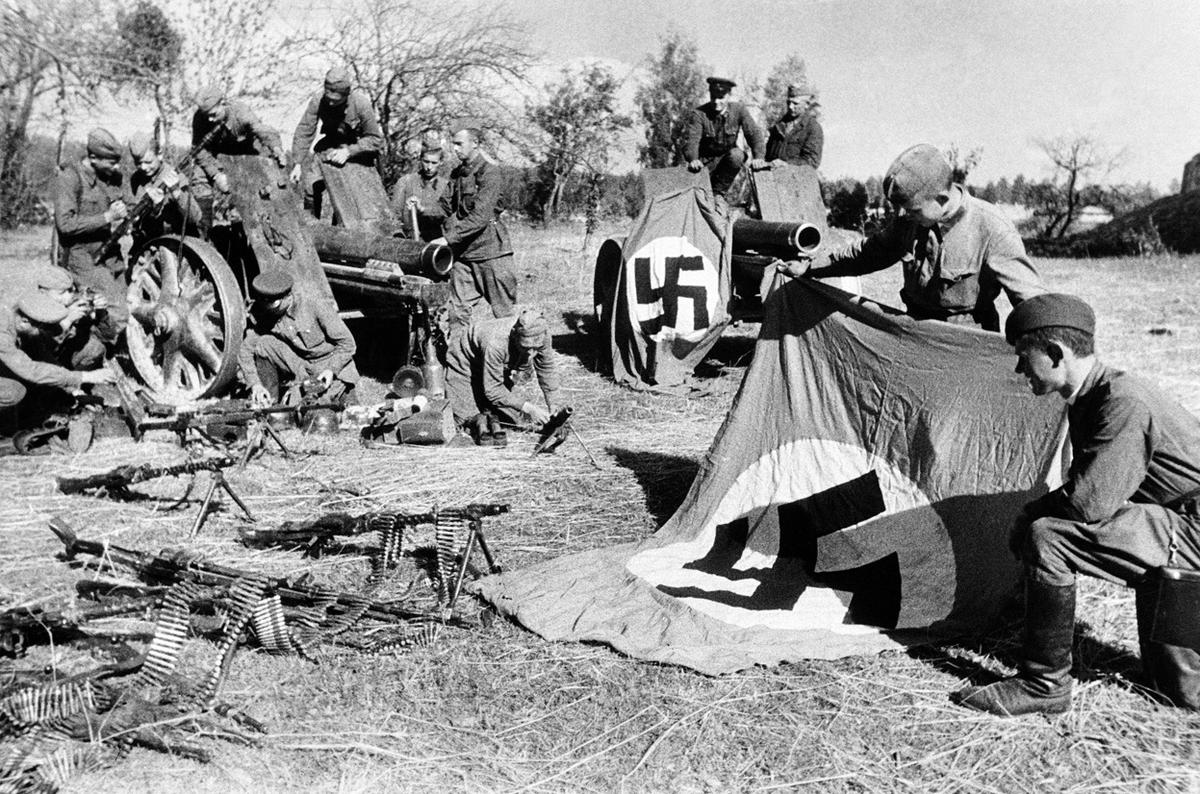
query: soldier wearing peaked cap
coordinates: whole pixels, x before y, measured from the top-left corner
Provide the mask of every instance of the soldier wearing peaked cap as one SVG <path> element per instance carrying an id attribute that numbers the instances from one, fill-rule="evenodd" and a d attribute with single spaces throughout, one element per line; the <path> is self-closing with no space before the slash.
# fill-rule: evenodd
<path id="1" fill-rule="evenodd" d="M 89 288 L 107 297 L 108 309 L 100 325 L 101 334 L 108 342 L 115 342 L 128 319 L 124 282 L 119 277 L 127 265 L 116 250 L 101 261 L 96 261 L 111 233 L 128 215 L 132 197 L 120 165 L 122 147 L 113 135 L 104 129 L 94 129 L 87 135 L 86 154 L 82 159 L 62 166 L 58 174 L 55 197 L 55 224 L 60 250 L 59 262 L 64 265 L 78 285 Z"/>
<path id="2" fill-rule="evenodd" d="M 727 78 L 710 76 L 707 80 L 710 100 L 694 110 L 687 126 L 684 147 L 684 158 L 690 171 L 697 172 L 706 167 L 711 172 L 713 192 L 717 196 L 723 197 L 746 162 L 746 154 L 738 145 L 739 132 L 744 134 L 751 149 L 751 167 L 758 170 L 766 167 L 763 133 L 747 109 L 739 103 L 729 100 L 729 94 L 737 83 Z"/>
<path id="3" fill-rule="evenodd" d="M 1066 294 L 1041 294 L 1021 303 L 1007 319 L 1006 336 L 1018 356 L 1017 372 L 1025 376 L 1034 395 L 1056 394 L 1067 402 L 1072 461 L 1064 484 L 1025 506 L 1014 525 L 1009 545 L 1024 563 L 1026 586 L 1025 634 L 1018 675 L 984 687 L 970 687 L 953 695 L 958 704 L 1004 716 L 1035 712 L 1058 713 L 1069 709 L 1077 576 L 1087 575 L 1137 588 L 1138 622 L 1143 664 L 1149 683 L 1176 705 L 1200 709 L 1200 617 L 1190 610 L 1185 614 L 1156 613 L 1156 568 L 1170 565 L 1200 579 L 1200 565 L 1200 421 L 1153 384 L 1102 364 L 1094 350 L 1095 315 L 1086 302 Z M 1163 634 L 1194 636 L 1191 645 L 1163 639 Z"/>
<path id="4" fill-rule="evenodd" d="M 256 403 L 267 405 L 283 401 L 292 404 L 299 403 L 301 382 L 310 378 L 319 379 L 326 388 L 323 396 L 331 401 L 343 397 L 356 386 L 359 376 L 353 360 L 356 349 L 355 340 L 334 307 L 324 302 L 307 299 L 293 291 L 294 282 L 291 276 L 282 271 L 270 271 L 256 276 L 251 283 L 250 291 L 254 301 L 251 314 L 252 327 L 248 331 L 239 352 L 239 362 L 242 378 L 249 385 Z"/>
<path id="5" fill-rule="evenodd" d="M 312 96 L 294 132 L 291 153 L 292 168 L 290 177 L 293 184 L 299 184 L 305 174 L 305 165 L 311 150 L 323 162 L 336 168 L 351 162 L 372 166 L 383 144 L 383 133 L 376 114 L 366 94 L 352 88 L 350 71 L 342 67 L 333 67 L 326 74 L 322 91 Z M 310 167 L 304 180 L 306 203 L 312 204 L 315 186 L 320 180 L 318 169 Z"/>
<path id="6" fill-rule="evenodd" d="M 806 80 L 788 85 L 786 96 L 786 109 L 784 115 L 768 129 L 765 159 L 770 163 L 782 161 L 795 165 L 806 164 L 817 170 L 820 166 L 823 152 L 823 129 L 818 118 L 818 108 L 815 91 Z"/>
<path id="7" fill-rule="evenodd" d="M 34 290 L 0 303 L 0 427 L 6 432 L 32 425 L 53 411 L 53 407 L 65 401 L 66 393 L 76 391 L 84 384 L 110 383 L 114 377 L 108 369 L 74 370 L 40 359 L 39 355 L 60 331 L 62 322 L 67 316 L 67 308 L 49 295 Z M 34 406 L 29 410 L 24 410 L 23 401 Z M 25 400 L 32 392 L 38 399 Z"/>
<path id="8" fill-rule="evenodd" d="M 908 313 L 917 318 L 976 325 L 986 330 L 999 331 L 999 315 L 995 302 L 1003 290 L 1014 307 L 1045 290 L 1013 223 L 996 206 L 971 196 L 962 185 L 954 183 L 952 166 L 943 153 L 931 145 L 921 144 L 904 151 L 890 166 L 882 183 L 885 196 L 898 211 L 894 222 L 877 234 L 827 255 L 826 261 L 816 268 L 809 259 L 779 265 L 789 276 L 806 274 L 817 278 L 861 275 L 902 264 L 903 284 L 900 295 Z"/>
<path id="9" fill-rule="evenodd" d="M 227 98 L 223 90 L 217 85 L 209 85 L 199 91 L 194 100 L 197 107 L 192 121 L 192 147 L 205 143 L 196 154 L 195 161 L 213 185 L 224 194 L 230 192 L 230 184 L 216 157 L 221 154 L 269 154 L 281 168 L 286 168 L 286 155 L 278 132 L 262 122 L 247 104 L 239 100 Z"/>

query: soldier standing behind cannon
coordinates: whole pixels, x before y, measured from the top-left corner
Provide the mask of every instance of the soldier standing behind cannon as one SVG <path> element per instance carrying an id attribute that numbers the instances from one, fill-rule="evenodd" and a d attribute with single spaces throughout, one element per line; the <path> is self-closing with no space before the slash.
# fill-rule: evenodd
<path id="1" fill-rule="evenodd" d="M 696 108 L 693 112 L 687 127 L 684 149 L 684 157 L 691 172 L 698 172 L 703 168 L 710 170 L 714 195 L 723 198 L 746 162 L 745 152 L 738 145 L 739 132 L 744 133 L 751 150 L 751 167 L 758 171 L 765 167 L 763 133 L 748 111 L 742 104 L 728 100 L 729 94 L 736 85 L 735 81 L 719 77 L 707 77 L 710 101 Z"/>
<path id="2" fill-rule="evenodd" d="M 180 234 L 200 224 L 202 215 L 199 205 L 189 192 L 187 180 L 164 161 L 154 137 L 139 132 L 128 141 L 128 148 L 136 169 L 129 180 L 135 201 L 133 232 L 136 241 L 166 234 Z"/>
<path id="3" fill-rule="evenodd" d="M 195 99 L 197 107 L 192 124 L 192 147 L 196 149 L 195 160 L 211 183 L 222 193 L 230 192 L 229 181 L 216 157 L 220 154 L 252 154 L 269 153 L 282 169 L 286 166 L 286 158 L 279 133 L 262 122 L 244 102 L 226 98 L 222 89 L 211 84 L 199 92 Z"/>
<path id="4" fill-rule="evenodd" d="M 106 342 L 114 343 L 128 319 L 124 284 L 118 277 L 126 268 L 118 246 L 107 244 L 112 232 L 128 215 L 133 199 L 120 167 L 121 146 L 113 135 L 104 129 L 94 129 L 87 135 L 86 154 L 81 160 L 63 166 L 58 175 L 55 199 L 55 221 L 60 249 L 60 261 L 71 274 L 76 284 L 104 295 L 109 305 L 99 330 Z"/>
<path id="5" fill-rule="evenodd" d="M 396 182 L 392 194 L 392 206 L 396 214 L 403 219 L 404 226 L 412 239 L 428 241 L 441 237 L 441 229 L 445 216 L 440 200 L 447 181 L 441 170 L 443 155 L 441 146 L 428 142 L 422 146 L 419 166 L 417 171 L 406 175 Z M 415 212 L 417 228 L 412 229 L 412 218 Z"/>
<path id="6" fill-rule="evenodd" d="M 373 166 L 383 143 L 383 132 L 369 99 L 363 91 L 352 89 L 350 71 L 343 67 L 333 67 L 326 73 L 323 91 L 312 96 L 294 132 L 292 146 L 290 179 L 293 184 L 300 184 L 303 177 L 305 205 L 319 209 L 314 203 L 323 183 L 318 168 L 310 164 L 305 175 L 305 165 L 311 151 L 323 162 L 339 168 L 350 162 Z"/>
<path id="7" fill-rule="evenodd" d="M 459 161 L 451 173 L 441 199 L 441 206 L 445 216 L 442 236 L 433 242 L 450 245 L 456 258 L 451 278 L 453 300 L 472 314 L 480 302 L 486 301 L 496 318 L 512 316 L 517 298 L 517 282 L 508 231 L 500 219 L 501 176 L 496 165 L 485 158 L 480 145 L 481 135 L 479 122 L 464 120 L 452 127 L 452 150 Z"/>
<path id="8" fill-rule="evenodd" d="M 823 129 L 818 119 L 815 92 L 806 81 L 788 85 L 786 97 L 786 109 L 784 115 L 769 128 L 766 149 L 766 160 L 770 163 L 781 161 L 796 165 L 808 165 L 815 169 L 820 167 L 823 150 Z"/>

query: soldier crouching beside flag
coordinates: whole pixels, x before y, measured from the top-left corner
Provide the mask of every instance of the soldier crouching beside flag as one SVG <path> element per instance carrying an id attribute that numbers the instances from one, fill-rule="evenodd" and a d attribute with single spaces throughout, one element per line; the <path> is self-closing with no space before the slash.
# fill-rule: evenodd
<path id="1" fill-rule="evenodd" d="M 1176 705 L 1200 709 L 1200 642 L 1165 638 L 1200 634 L 1200 616 L 1190 613 L 1170 615 L 1154 603 L 1164 572 L 1186 581 L 1200 572 L 1200 420 L 1152 384 L 1101 364 L 1094 351 L 1095 314 L 1083 300 L 1064 294 L 1042 294 L 1020 304 L 1007 319 L 1006 336 L 1018 355 L 1017 372 L 1024 375 L 1035 395 L 1057 394 L 1066 400 L 1073 459 L 1064 485 L 1028 504 L 1014 526 L 1010 545 L 1025 565 L 1026 617 L 1019 675 L 987 686 L 962 689 L 952 697 L 960 705 L 1005 716 L 1037 712 L 1058 713 L 1069 710 L 1077 576 L 1082 574 L 1137 587 L 1139 636 L 1147 682 Z"/>

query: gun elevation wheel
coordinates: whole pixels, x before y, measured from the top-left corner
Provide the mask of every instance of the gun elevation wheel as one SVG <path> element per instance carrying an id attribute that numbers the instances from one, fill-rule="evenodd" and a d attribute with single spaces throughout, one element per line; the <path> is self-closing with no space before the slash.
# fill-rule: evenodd
<path id="1" fill-rule="evenodd" d="M 132 253 L 127 296 L 130 320 L 125 332 L 130 357 L 139 375 L 157 401 L 176 404 L 219 394 L 235 377 L 237 358 L 246 322 L 243 298 L 237 280 L 226 262 L 210 244 L 193 237 L 161 237 L 150 240 Z"/>

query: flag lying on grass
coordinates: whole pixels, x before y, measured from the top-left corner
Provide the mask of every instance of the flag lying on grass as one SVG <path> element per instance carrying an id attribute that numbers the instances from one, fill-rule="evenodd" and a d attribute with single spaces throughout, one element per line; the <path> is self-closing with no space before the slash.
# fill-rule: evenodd
<path id="1" fill-rule="evenodd" d="M 713 674 L 801 658 L 831 658 L 976 631 L 988 625 L 1016 585 L 1019 567 L 1007 549 L 1008 528 L 1021 505 L 1058 483 L 1065 416 L 1061 400 L 1035 398 L 1013 370 L 1014 355 L 1000 335 L 882 312 L 824 285 L 796 279 L 771 294 L 753 362 L 682 506 L 657 534 L 643 542 L 576 554 L 482 581 L 482 593 L 506 614 L 548 639 L 602 641 L 633 657 L 678 664 Z"/>

